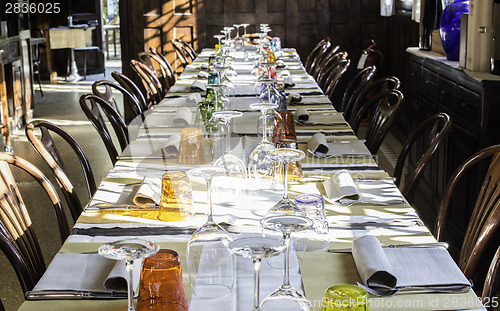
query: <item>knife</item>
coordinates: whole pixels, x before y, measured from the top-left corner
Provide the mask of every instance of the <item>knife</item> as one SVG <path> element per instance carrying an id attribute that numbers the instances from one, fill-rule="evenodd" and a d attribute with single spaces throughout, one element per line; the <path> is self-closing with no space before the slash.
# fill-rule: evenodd
<path id="1" fill-rule="evenodd" d="M 436 242 L 432 243 L 427 243 L 405 244 L 393 244 L 383 247 L 384 248 L 422 248 L 437 247 L 441 247 L 447 249 L 448 249 L 449 245 L 448 243 L 444 242 Z M 328 249 L 327 252 L 332 253 L 350 253 L 352 252 L 352 248 L 340 248 L 338 249 Z"/>
<path id="2" fill-rule="evenodd" d="M 127 297 L 127 292 L 107 291 L 84 291 L 62 290 L 39 290 L 37 291 L 28 291 L 25 295 L 26 299 L 31 300 L 54 300 L 61 299 L 59 300 L 74 299 L 111 299 L 113 298 L 118 299 L 122 299 Z"/>

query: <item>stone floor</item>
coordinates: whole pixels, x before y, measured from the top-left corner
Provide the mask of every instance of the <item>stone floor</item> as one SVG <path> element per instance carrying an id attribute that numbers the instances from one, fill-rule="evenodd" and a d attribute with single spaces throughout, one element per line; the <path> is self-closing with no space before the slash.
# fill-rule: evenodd
<path id="1" fill-rule="evenodd" d="M 56 84 L 42 84 L 44 95 L 42 98 L 37 88 L 35 100 L 34 119 L 45 119 L 63 127 L 80 143 L 91 164 L 97 184 L 102 179 L 112 166 L 102 142 L 96 131 L 81 110 L 78 100 L 82 94 L 91 93 L 91 86 L 94 81 L 102 79 L 112 80 L 110 73 L 115 70 L 121 71 L 119 60 L 107 62 L 106 77 L 101 74 L 88 76 L 86 81 L 81 81 L 74 83 L 67 83 L 62 79 Z M 58 235 L 57 224 L 48 199 L 36 182 L 22 172 L 14 172 L 22 195 L 30 213 L 46 263 L 48 264 L 61 246 L 61 242 Z M 7 311 L 17 310 L 24 300 L 22 291 L 17 278 L 10 264 L 4 255 L 0 252 L 0 297 Z M 23 127 L 12 134 L 14 153 L 30 161 L 43 171 L 55 185 L 57 185 L 48 167 L 34 151 L 26 139 Z M 85 189 L 85 183 L 78 163 L 72 151 L 63 145 L 59 145 L 60 151 L 72 178 L 78 193 L 82 201 L 87 201 L 89 197 Z M 401 148 L 399 142 L 393 135 L 389 135 L 379 153 L 377 159 L 381 167 L 392 173 L 396 158 L 395 157 Z"/>

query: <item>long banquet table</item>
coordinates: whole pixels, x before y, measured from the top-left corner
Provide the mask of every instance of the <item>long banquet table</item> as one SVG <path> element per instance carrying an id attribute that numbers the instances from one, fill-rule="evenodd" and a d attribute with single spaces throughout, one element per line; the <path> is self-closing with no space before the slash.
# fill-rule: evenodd
<path id="1" fill-rule="evenodd" d="M 204 79 L 198 76 L 213 51 L 204 49 L 193 63 L 188 66 L 161 103 L 149 111 L 144 123 L 139 122 L 130 126 L 131 143 L 124 151 L 115 166 L 101 183 L 98 190 L 76 223 L 71 235 L 64 243 L 58 254 L 93 254 L 101 244 L 131 236 L 155 241 L 163 248 L 173 249 L 180 254 L 183 271 L 184 286 L 192 310 L 218 310 L 223 306 L 229 310 L 251 309 L 252 301 L 251 260 L 238 258 L 238 276 L 232 294 L 225 298 L 204 300 L 191 295 L 191 289 L 186 267 L 186 245 L 191 233 L 206 220 L 206 189 L 204 181 L 198 178 L 191 178 L 196 215 L 192 219 L 178 222 L 164 222 L 156 220 L 156 210 L 135 208 L 119 210 L 105 209 L 114 205 L 133 206 L 133 198 L 145 177 L 158 179 L 165 170 L 187 170 L 195 166 L 178 164 L 174 158 L 164 156 L 162 148 L 173 133 L 179 133 L 181 128 L 168 125 L 178 108 L 185 105 L 196 115 L 197 106 L 182 100 L 192 93 L 191 86 L 194 81 Z M 292 284 L 301 289 L 317 310 L 321 309 L 321 302 L 326 288 L 336 284 L 355 284 L 360 281 L 351 253 L 343 250 L 351 248 L 353 240 L 367 234 L 375 235 L 383 246 L 436 242 L 429 230 L 423 225 L 415 211 L 406 201 L 398 204 L 373 204 L 361 203 L 348 206 L 326 201 L 325 205 L 331 240 L 329 251 L 305 253 L 299 266 L 292 270 Z M 330 101 L 324 96 L 312 77 L 307 74 L 295 50 L 283 49 L 279 54 L 295 84 L 285 92 L 302 94 L 302 102 L 287 107 L 290 111 L 302 106 L 312 113 L 328 113 L 343 121 L 331 126 L 296 126 L 299 147 L 308 155 L 302 162 L 304 176 L 301 181 L 288 184 L 290 197 L 303 193 L 317 193 L 326 195 L 322 182 L 341 169 L 348 170 L 360 188 L 370 189 L 381 196 L 388 192 L 397 197 L 402 197 L 387 172 L 379 169 L 375 158 L 369 155 L 363 156 L 339 156 L 323 159 L 312 157 L 307 152 L 307 141 L 315 132 L 323 132 L 332 144 L 358 140 L 349 126 L 333 108 Z M 222 178 L 214 179 L 214 221 L 225 225 L 235 238 L 242 232 L 260 232 L 258 220 L 282 196 L 282 186 L 276 183 L 256 184 L 250 179 L 228 182 Z M 233 123 L 232 147 L 246 157 L 255 144 L 258 113 L 250 110 L 249 105 L 256 101 L 251 73 L 253 62 L 244 60 L 244 53 L 237 53 L 233 67 L 239 75 L 233 78 L 236 96 L 231 98 L 231 109 L 243 111 L 243 116 Z M 390 297 L 370 297 L 370 310 L 474 310 L 483 308 L 472 290 L 465 293 L 402 292 Z M 19 310 L 126 310 L 126 299 L 59 299 L 55 300 L 26 300 Z M 263 264 L 261 299 L 281 284 L 282 271 Z M 56 264 L 49 266 L 46 274 L 58 273 Z"/>

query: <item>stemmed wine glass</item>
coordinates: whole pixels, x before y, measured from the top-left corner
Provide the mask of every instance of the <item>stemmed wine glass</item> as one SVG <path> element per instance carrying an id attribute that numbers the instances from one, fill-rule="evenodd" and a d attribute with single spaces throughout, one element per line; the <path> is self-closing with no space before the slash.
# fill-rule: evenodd
<path id="1" fill-rule="evenodd" d="M 212 212 L 211 187 L 213 178 L 217 176 L 227 176 L 227 170 L 223 168 L 210 166 L 211 167 L 201 167 L 187 171 L 190 176 L 204 177 L 207 185 L 207 198 L 209 210 L 206 223 L 194 232 L 188 243 L 187 250 L 187 258 L 188 270 L 191 284 L 195 295 L 202 298 L 213 298 L 226 296 L 230 293 L 233 286 L 235 274 L 233 256 L 225 246 L 233 240 L 230 234 L 223 228 L 213 221 Z"/>
<path id="2" fill-rule="evenodd" d="M 305 157 L 305 153 L 301 150 L 289 148 L 280 148 L 274 150 L 269 153 L 269 157 L 273 160 L 283 163 L 283 185 L 284 189 L 283 194 L 283 198 L 268 211 L 267 215 L 279 214 L 298 215 L 305 216 L 304 210 L 298 207 L 293 201 L 289 200 L 288 195 L 288 188 L 287 190 L 288 182 L 288 166 L 290 162 L 300 161 Z"/>
<path id="3" fill-rule="evenodd" d="M 214 35 L 213 37 L 217 39 L 218 41 L 218 47 L 217 54 L 222 54 L 222 49 L 221 40 L 226 36 L 222 35 Z"/>
<path id="4" fill-rule="evenodd" d="M 276 108 L 278 104 L 270 103 L 255 103 L 250 105 L 250 109 L 260 109 L 263 122 L 263 133 L 261 141 L 250 154 L 249 157 L 248 169 L 250 177 L 259 178 L 271 179 L 273 176 L 273 168 L 274 164 L 272 159 L 270 158 L 269 153 L 277 148 L 268 140 L 267 119 L 266 114 L 268 110 Z"/>
<path id="5" fill-rule="evenodd" d="M 241 117 L 242 113 L 238 111 L 223 110 L 221 111 L 217 111 L 213 113 L 212 122 L 218 123 L 218 126 L 225 137 L 224 142 L 224 153 L 215 161 L 213 165 L 219 167 L 225 168 L 228 172 L 229 176 L 242 177 L 246 177 L 246 167 L 242 159 L 237 156 L 231 149 L 230 144 L 230 140 L 231 136 L 230 131 L 230 125 L 231 119 L 237 117 Z"/>
<path id="6" fill-rule="evenodd" d="M 243 42 L 248 42 L 246 43 L 250 44 L 250 40 L 247 34 L 247 27 L 251 25 L 246 23 L 245 24 L 241 24 L 241 25 L 244 29 L 243 40 Z"/>
<path id="7" fill-rule="evenodd" d="M 242 39 L 240 36 L 239 30 L 242 25 L 240 24 L 236 24 L 232 25 L 236 28 L 236 35 L 234 39 L 235 42 L 235 46 L 238 50 L 239 49 L 243 46 Z"/>
<path id="8" fill-rule="evenodd" d="M 248 237 L 239 239 L 229 243 L 228 247 L 231 253 L 252 259 L 254 266 L 254 302 L 253 311 L 260 310 L 259 302 L 260 304 L 259 292 L 261 262 L 262 258 L 270 257 L 278 255 L 284 252 L 286 247 L 281 241 L 271 238 L 261 237 L 255 236 L 257 237 Z"/>
<path id="9" fill-rule="evenodd" d="M 157 253 L 160 248 L 157 243 L 138 239 L 127 239 L 125 240 L 121 240 L 104 244 L 99 247 L 98 252 L 101 256 L 115 260 L 124 260 L 126 264 L 126 269 L 128 273 L 128 292 L 128 311 L 135 311 L 133 300 L 134 295 L 133 280 L 133 260 L 139 259 L 151 256 Z"/>
<path id="10" fill-rule="evenodd" d="M 292 286 L 290 284 L 289 264 L 290 252 L 290 237 L 292 232 L 297 232 L 307 230 L 311 228 L 313 224 L 313 221 L 306 217 L 294 215 L 278 215 L 276 216 L 270 216 L 263 218 L 260 222 L 261 226 L 265 229 L 282 232 L 285 243 L 286 250 L 285 251 L 283 284 L 276 290 L 263 300 L 260 306 L 261 310 L 274 310 L 278 309 L 289 310 L 298 310 L 307 311 L 314 310 L 310 302 Z"/>

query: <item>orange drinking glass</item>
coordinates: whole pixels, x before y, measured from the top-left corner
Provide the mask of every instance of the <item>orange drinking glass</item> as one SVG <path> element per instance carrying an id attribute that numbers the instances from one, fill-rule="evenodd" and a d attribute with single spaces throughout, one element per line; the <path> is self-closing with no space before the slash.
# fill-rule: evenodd
<path id="1" fill-rule="evenodd" d="M 153 310 L 164 311 L 179 311 L 188 310 L 188 306 L 183 284 L 182 279 L 181 266 L 178 253 L 172 250 L 166 249 L 161 249 L 158 253 L 150 257 L 144 259 L 142 265 L 138 299 L 136 310 L 139 311 Z"/>
<path id="2" fill-rule="evenodd" d="M 277 124 L 274 129 L 272 139 L 275 144 L 279 141 L 290 140 L 297 140 L 294 123 L 294 117 L 292 111 L 279 111 L 281 118 L 277 118 Z"/>
<path id="3" fill-rule="evenodd" d="M 201 129 L 197 128 L 183 128 L 181 131 L 181 138 L 179 146 L 178 161 L 179 164 L 186 164 L 190 165 L 195 164 L 201 164 L 205 163 L 203 137 Z"/>

